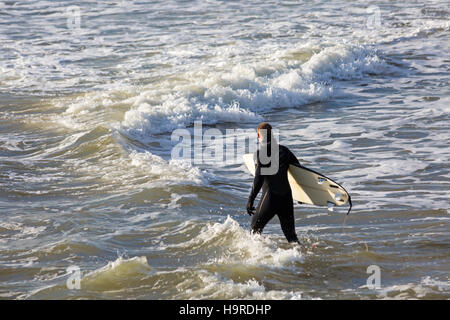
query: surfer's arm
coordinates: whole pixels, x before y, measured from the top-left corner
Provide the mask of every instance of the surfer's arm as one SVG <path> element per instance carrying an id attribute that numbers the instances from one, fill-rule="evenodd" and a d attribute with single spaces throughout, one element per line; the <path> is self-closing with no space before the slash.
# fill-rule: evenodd
<path id="1" fill-rule="evenodd" d="M 264 177 L 261 174 L 261 167 L 260 163 L 257 163 L 256 166 L 255 171 L 255 175 L 251 192 L 248 199 L 247 207 L 247 211 L 252 210 L 254 201 L 257 195 L 261 189 L 264 181 Z"/>
<path id="2" fill-rule="evenodd" d="M 301 165 L 300 164 L 300 163 L 297 157 L 288 149 L 289 155 L 289 164 Z"/>
<path id="3" fill-rule="evenodd" d="M 255 173 L 252 188 L 250 194 L 248 198 L 248 201 L 246 206 L 247 212 L 249 215 L 253 215 L 255 209 L 253 205 L 255 199 L 257 195 L 261 189 L 264 181 L 264 177 L 261 176 L 261 164 L 259 160 L 259 155 L 258 151 L 256 151 L 253 156 L 254 163 L 255 167 Z"/>

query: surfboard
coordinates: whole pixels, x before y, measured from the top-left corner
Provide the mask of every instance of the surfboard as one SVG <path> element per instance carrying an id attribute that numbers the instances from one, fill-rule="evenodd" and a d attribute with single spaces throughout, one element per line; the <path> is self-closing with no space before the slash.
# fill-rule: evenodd
<path id="1" fill-rule="evenodd" d="M 338 183 L 320 173 L 300 165 L 290 165 L 288 172 L 288 179 L 292 191 L 293 199 L 299 202 L 319 206 L 327 206 L 332 208 L 334 205 L 339 206 L 349 203 L 350 207 L 347 214 L 350 212 L 352 204 L 350 194 Z M 255 166 L 253 154 L 245 154 L 243 157 L 246 166 L 250 173 L 254 175 L 255 173 Z"/>

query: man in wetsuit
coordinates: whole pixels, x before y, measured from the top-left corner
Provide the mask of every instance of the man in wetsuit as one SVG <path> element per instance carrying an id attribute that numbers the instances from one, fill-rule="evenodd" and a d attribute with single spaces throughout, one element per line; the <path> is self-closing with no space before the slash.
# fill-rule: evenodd
<path id="1" fill-rule="evenodd" d="M 264 122 L 259 125 L 257 129 L 258 139 L 260 143 L 260 147 L 254 156 L 255 164 L 255 175 L 252 189 L 248 199 L 247 208 L 248 215 L 252 216 L 251 227 L 251 232 L 261 233 L 266 225 L 276 214 L 279 218 L 282 230 L 288 242 L 296 242 L 300 244 L 295 231 L 294 215 L 292 194 L 288 179 L 287 172 L 290 164 L 299 164 L 298 160 L 292 152 L 286 147 L 278 144 L 272 134 L 272 126 L 268 123 Z M 256 209 L 253 207 L 254 201 L 261 188 L 263 189 L 261 199 Z"/>

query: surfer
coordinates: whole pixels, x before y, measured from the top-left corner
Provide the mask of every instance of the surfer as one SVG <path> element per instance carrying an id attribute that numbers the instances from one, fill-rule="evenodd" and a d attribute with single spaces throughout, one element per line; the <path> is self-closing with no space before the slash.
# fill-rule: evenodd
<path id="1" fill-rule="evenodd" d="M 287 172 L 290 164 L 299 164 L 298 160 L 292 152 L 287 147 L 280 145 L 272 135 L 272 128 L 269 123 L 263 122 L 257 128 L 257 135 L 260 146 L 254 155 L 255 166 L 256 168 L 252 189 L 248 199 L 247 207 L 247 213 L 252 216 L 251 227 L 251 232 L 257 233 L 261 233 L 266 225 L 276 214 L 279 218 L 282 230 L 288 242 L 296 242 L 300 244 L 295 231 L 293 200 L 291 189 L 289 184 Z M 254 205 L 254 200 L 262 187 L 262 197 L 255 210 Z"/>

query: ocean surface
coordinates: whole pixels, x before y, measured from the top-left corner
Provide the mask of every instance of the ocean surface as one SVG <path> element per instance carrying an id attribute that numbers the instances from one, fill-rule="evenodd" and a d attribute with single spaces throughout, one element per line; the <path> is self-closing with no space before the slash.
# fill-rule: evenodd
<path id="1" fill-rule="evenodd" d="M 450 6 L 448 1 L 214 1 L 60 1 L 0 1 L 0 299 L 450 299 L 450 32 Z M 245 205 L 253 182 L 242 161 L 243 150 L 237 148 L 228 161 L 217 157 L 224 141 L 245 140 L 250 151 L 255 142 L 251 133 L 261 121 L 268 121 L 279 130 L 279 140 L 300 158 L 301 163 L 338 181 L 352 194 L 353 210 L 344 222 L 348 206 L 333 208 L 295 205 L 296 231 L 303 246 L 287 244 L 276 218 L 267 225 L 262 235 L 251 235 Z M 194 149 L 200 161 L 174 158 L 173 150 L 181 141 L 173 137 L 177 129 L 192 134 L 185 146 L 195 145 L 194 137 L 204 137 Z M 208 140 L 207 132 L 217 134 Z"/>

